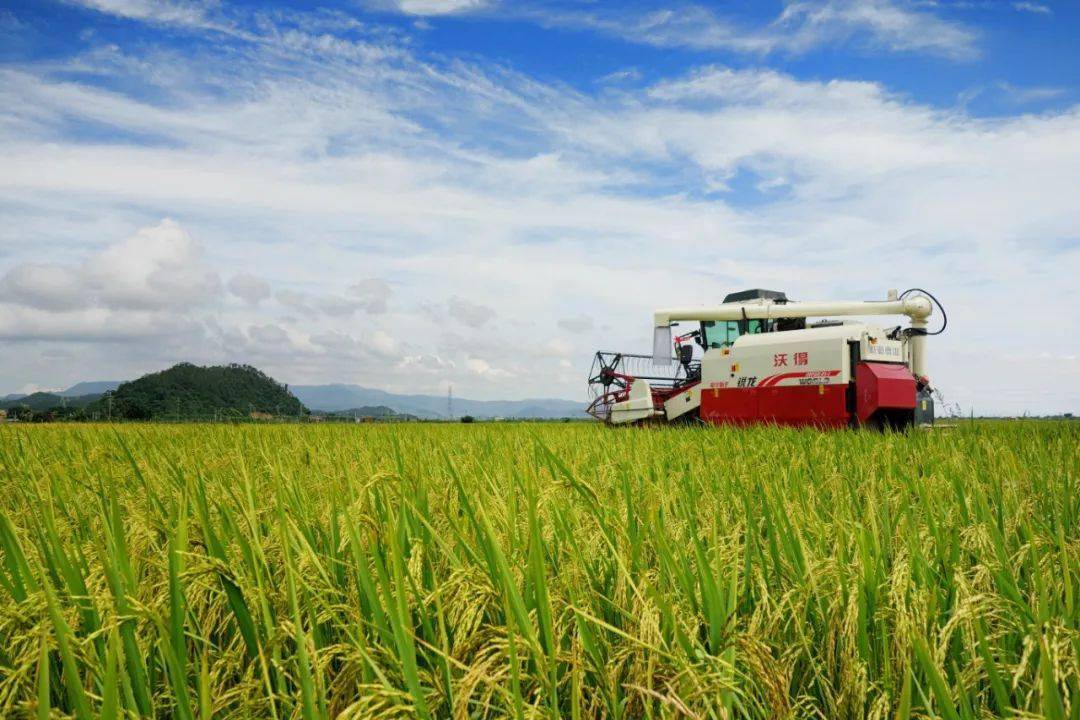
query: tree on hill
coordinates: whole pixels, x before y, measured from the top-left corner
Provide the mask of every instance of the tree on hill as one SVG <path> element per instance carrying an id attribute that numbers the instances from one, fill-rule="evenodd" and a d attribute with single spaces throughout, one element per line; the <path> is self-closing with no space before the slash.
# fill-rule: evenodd
<path id="1" fill-rule="evenodd" d="M 163 371 L 146 375 L 136 380 L 124 383 L 88 408 L 86 412 L 95 412 L 102 416 L 111 411 L 111 417 L 142 420 L 178 418 L 232 417 L 243 418 L 250 417 L 252 413 L 295 416 L 309 413 L 300 401 L 289 392 L 286 385 L 278 383 L 255 367 L 233 364 L 224 366 L 200 367 L 186 362 Z"/>

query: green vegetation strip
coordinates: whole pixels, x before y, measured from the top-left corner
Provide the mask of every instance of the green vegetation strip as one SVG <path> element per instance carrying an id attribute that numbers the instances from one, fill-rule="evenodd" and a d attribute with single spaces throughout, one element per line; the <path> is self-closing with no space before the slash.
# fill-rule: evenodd
<path id="1" fill-rule="evenodd" d="M 1077 491 L 1080 425 L 1064 422 L 986 422 L 911 434 L 710 428 L 612 429 L 589 425 L 239 426 L 5 426 L 0 435 L 0 717 L 357 718 L 889 718 L 1080 717 L 1080 495 Z"/>

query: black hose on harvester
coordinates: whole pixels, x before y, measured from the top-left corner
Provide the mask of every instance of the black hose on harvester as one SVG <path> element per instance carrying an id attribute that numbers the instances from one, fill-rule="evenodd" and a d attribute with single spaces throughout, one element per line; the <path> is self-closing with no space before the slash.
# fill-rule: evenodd
<path id="1" fill-rule="evenodd" d="M 902 299 L 909 294 L 915 292 L 921 293 L 930 299 L 938 308 L 941 312 L 943 320 L 943 324 L 937 331 L 933 332 L 923 331 L 922 334 L 928 336 L 934 336 L 942 334 L 946 329 L 948 322 L 947 315 L 942 304 L 938 301 L 936 297 L 926 290 L 919 288 L 912 288 L 900 293 L 899 298 Z"/>

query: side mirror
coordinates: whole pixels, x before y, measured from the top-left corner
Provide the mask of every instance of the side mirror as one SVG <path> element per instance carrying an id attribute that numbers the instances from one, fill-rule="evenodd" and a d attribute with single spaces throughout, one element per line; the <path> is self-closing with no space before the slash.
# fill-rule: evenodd
<path id="1" fill-rule="evenodd" d="M 679 360 L 682 365 L 688 365 L 693 359 L 693 344 L 686 344 L 679 347 Z"/>

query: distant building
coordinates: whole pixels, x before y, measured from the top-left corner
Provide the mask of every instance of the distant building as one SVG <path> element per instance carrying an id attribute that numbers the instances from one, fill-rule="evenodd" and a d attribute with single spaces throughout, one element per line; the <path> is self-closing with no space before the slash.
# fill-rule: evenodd
<path id="1" fill-rule="evenodd" d="M 258 411 L 252 411 L 250 414 L 250 418 L 254 420 L 272 420 L 274 416 L 270 413 Z"/>

